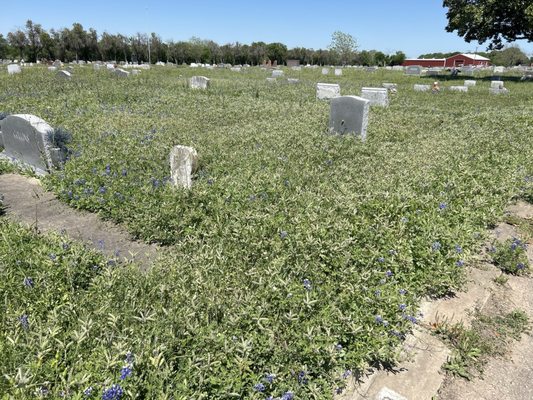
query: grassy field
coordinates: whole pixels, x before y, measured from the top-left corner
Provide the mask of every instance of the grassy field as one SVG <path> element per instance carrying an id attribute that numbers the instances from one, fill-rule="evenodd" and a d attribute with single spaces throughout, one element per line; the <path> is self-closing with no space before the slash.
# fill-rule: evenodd
<path id="1" fill-rule="evenodd" d="M 462 286 L 464 266 L 483 241 L 486 229 L 501 217 L 504 208 L 514 197 L 533 198 L 533 83 L 505 77 L 510 96 L 490 96 L 490 77 L 481 77 L 469 93 L 414 93 L 413 83 L 431 83 L 435 78 L 407 77 L 398 72 L 345 70 L 342 77 L 320 75 L 320 70 L 286 71 L 286 77 L 300 78 L 300 84 L 267 83 L 268 72 L 252 69 L 243 72 L 161 67 L 124 79 L 88 67 L 76 69 L 72 81 L 62 81 L 44 69 L 28 69 L 13 77 L 0 72 L 0 112 L 34 114 L 72 133 L 72 158 L 62 171 L 44 180 L 46 186 L 72 207 L 89 210 L 122 224 L 139 240 L 163 244 L 162 258 L 144 276 L 133 266 L 115 265 L 59 236 L 43 237 L 3 220 L 0 226 L 0 290 L 4 293 L 0 321 L 0 393 L 21 398 L 47 394 L 51 397 L 86 398 L 130 398 L 207 399 L 330 398 L 345 386 L 345 377 L 370 365 L 394 364 L 400 341 L 418 320 L 417 305 L 423 295 L 439 296 Z M 390 107 L 371 109 L 367 141 L 327 135 L 329 104 L 315 100 L 315 82 L 340 82 L 342 95 L 359 94 L 362 86 L 381 86 L 382 82 L 398 82 L 398 93 L 392 96 Z M 176 190 L 168 185 L 170 148 L 177 144 L 192 146 L 199 152 L 200 166 L 191 191 Z M 194 74 L 213 78 L 209 91 L 190 91 L 185 81 Z M 441 80 L 441 88 L 456 84 L 460 81 Z"/>

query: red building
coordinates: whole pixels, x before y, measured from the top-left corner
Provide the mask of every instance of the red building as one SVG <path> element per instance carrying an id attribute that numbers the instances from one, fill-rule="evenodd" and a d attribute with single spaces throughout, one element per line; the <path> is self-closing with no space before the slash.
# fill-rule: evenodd
<path id="1" fill-rule="evenodd" d="M 445 59 L 406 59 L 403 64 L 403 66 L 408 66 L 417 65 L 428 68 L 435 67 L 440 67 L 447 68 L 469 66 L 489 66 L 491 61 L 487 58 L 478 55 L 465 53 L 467 54 L 458 54 Z"/>

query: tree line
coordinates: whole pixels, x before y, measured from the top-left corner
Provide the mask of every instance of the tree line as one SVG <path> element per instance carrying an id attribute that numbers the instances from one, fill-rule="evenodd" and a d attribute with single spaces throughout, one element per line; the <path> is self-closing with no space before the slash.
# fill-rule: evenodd
<path id="1" fill-rule="evenodd" d="M 213 41 L 194 37 L 186 41 L 164 41 L 155 33 L 150 34 L 138 33 L 132 36 L 120 34 L 112 34 L 105 32 L 100 35 L 92 27 L 87 30 L 79 23 L 74 23 L 71 28 L 45 30 L 41 25 L 28 20 L 23 28 L 8 33 L 6 38 L 0 33 L 0 59 L 22 59 L 28 62 L 60 60 L 64 62 L 83 60 L 87 61 L 108 60 L 145 63 L 149 62 L 198 63 L 216 64 L 221 63 L 258 65 L 268 60 L 275 61 L 279 64 L 285 64 L 287 60 L 299 60 L 302 64 L 325 65 L 341 64 L 362 65 L 401 65 L 405 59 L 405 54 L 399 51 L 394 54 L 388 54 L 375 50 L 340 52 L 333 48 L 315 50 L 310 48 L 298 47 L 289 49 L 284 43 L 253 42 L 249 45 L 237 42 L 220 45 Z"/>

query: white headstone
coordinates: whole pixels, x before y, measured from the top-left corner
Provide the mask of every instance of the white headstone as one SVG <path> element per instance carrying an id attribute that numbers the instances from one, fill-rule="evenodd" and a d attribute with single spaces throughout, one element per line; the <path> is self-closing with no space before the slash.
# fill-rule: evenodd
<path id="1" fill-rule="evenodd" d="M 329 99 L 337 97 L 341 96 L 340 95 L 340 86 L 337 84 L 317 83 L 316 87 L 317 93 L 317 98 L 321 100 L 324 99 Z"/>
<path id="2" fill-rule="evenodd" d="M 10 64 L 7 66 L 7 70 L 9 75 L 21 73 L 21 69 L 20 65 L 16 64 Z"/>
<path id="3" fill-rule="evenodd" d="M 194 89 L 206 89 L 209 87 L 210 83 L 210 79 L 206 77 L 202 76 L 194 76 L 189 79 L 189 86 Z"/>
<path id="4" fill-rule="evenodd" d="M 475 86 L 476 86 L 476 80 L 465 80 L 464 82 L 464 86 L 470 87 Z"/>
<path id="5" fill-rule="evenodd" d="M 431 90 L 431 86 L 429 85 L 419 84 L 415 84 L 414 87 L 414 91 L 421 92 L 429 91 Z"/>
<path id="6" fill-rule="evenodd" d="M 273 70 L 272 73 L 272 77 L 282 77 L 284 74 L 285 73 L 281 70 Z"/>
<path id="7" fill-rule="evenodd" d="M 501 66 L 495 66 L 493 69 L 494 73 L 504 73 L 505 71 L 505 67 Z"/>
<path id="8" fill-rule="evenodd" d="M 491 88 L 500 89 L 504 87 L 504 82 L 502 81 L 491 81 Z"/>
<path id="9" fill-rule="evenodd" d="M 196 150 L 192 147 L 177 145 L 171 150 L 170 157 L 171 181 L 174 186 L 189 189 L 192 187 L 192 175 L 197 169 L 198 158 Z"/>
<path id="10" fill-rule="evenodd" d="M 234 72 L 241 72 L 241 67 L 231 67 L 230 70 Z"/>
<path id="11" fill-rule="evenodd" d="M 407 66 L 404 70 L 405 74 L 410 75 L 420 75 L 422 71 L 422 68 L 419 66 Z"/>
<path id="12" fill-rule="evenodd" d="M 385 88 L 389 90 L 394 89 L 396 90 L 397 88 L 397 84 L 395 83 L 384 83 L 383 82 L 382 87 Z"/>
<path id="13" fill-rule="evenodd" d="M 343 69 L 338 68 L 337 67 L 334 71 L 335 76 L 342 76 L 343 71 L 341 70 Z"/>
<path id="14" fill-rule="evenodd" d="M 54 146 L 51 140 L 51 136 L 54 131 L 52 127 L 39 117 L 27 114 L 14 114 L 2 120 L 2 134 L 4 150 L 0 155 L 2 157 L 30 167 L 38 174 L 42 175 L 48 173 L 54 166 L 58 166 L 60 159 L 60 150 Z"/>
<path id="15" fill-rule="evenodd" d="M 115 75 L 121 77 L 128 77 L 130 74 L 130 72 L 126 71 L 123 69 L 118 68 L 114 70 Z"/>
<path id="16" fill-rule="evenodd" d="M 63 79 L 71 79 L 72 76 L 70 72 L 69 71 L 61 70 L 59 72 L 58 70 L 56 76 Z"/>
<path id="17" fill-rule="evenodd" d="M 49 66 L 48 69 L 50 71 L 56 71 L 57 69 L 57 67 L 53 66 Z"/>
<path id="18" fill-rule="evenodd" d="M 288 80 L 287 80 L 289 84 L 295 84 L 299 83 L 299 79 L 292 78 L 288 78 Z"/>
<path id="19" fill-rule="evenodd" d="M 328 75 L 329 73 L 329 68 L 322 68 L 322 75 Z"/>
<path id="20" fill-rule="evenodd" d="M 267 82 L 273 83 L 271 82 L 277 82 L 276 78 L 268 77 L 266 78 Z"/>
<path id="21" fill-rule="evenodd" d="M 503 87 L 501 88 L 491 88 L 493 87 L 489 88 L 489 93 L 492 94 L 508 94 L 509 92 L 509 90 L 508 89 Z"/>
<path id="22" fill-rule="evenodd" d="M 356 96 L 343 96 L 334 98 L 331 101 L 330 109 L 329 130 L 331 133 L 342 134 L 349 134 L 360 135 L 364 141 L 366 137 L 366 131 L 368 123 L 368 118 L 370 101 Z"/>
<path id="23" fill-rule="evenodd" d="M 386 107 L 389 105 L 388 94 L 388 90 L 385 88 L 375 88 L 363 87 L 361 90 L 361 97 L 369 100 L 371 105 L 376 105 Z"/>
<path id="24" fill-rule="evenodd" d="M 451 86 L 450 85 L 449 90 L 453 91 L 464 92 L 468 92 L 468 86 Z"/>
<path id="25" fill-rule="evenodd" d="M 110 70 L 114 69 L 114 67 L 115 69 L 114 64 L 108 63 L 107 65 L 106 63 L 106 68 Z"/>

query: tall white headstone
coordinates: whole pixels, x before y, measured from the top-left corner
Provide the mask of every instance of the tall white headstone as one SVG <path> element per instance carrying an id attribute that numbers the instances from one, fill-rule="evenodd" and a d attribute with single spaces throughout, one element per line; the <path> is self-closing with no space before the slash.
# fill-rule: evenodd
<path id="1" fill-rule="evenodd" d="M 177 145 L 171 151 L 170 158 L 171 181 L 174 186 L 182 188 L 189 189 L 192 187 L 192 174 L 196 171 L 198 164 L 198 156 L 195 149 L 187 146 Z"/>
<path id="2" fill-rule="evenodd" d="M 206 77 L 202 76 L 194 76 L 189 79 L 189 86 L 194 89 L 206 89 L 209 87 L 210 83 L 210 79 Z"/>

